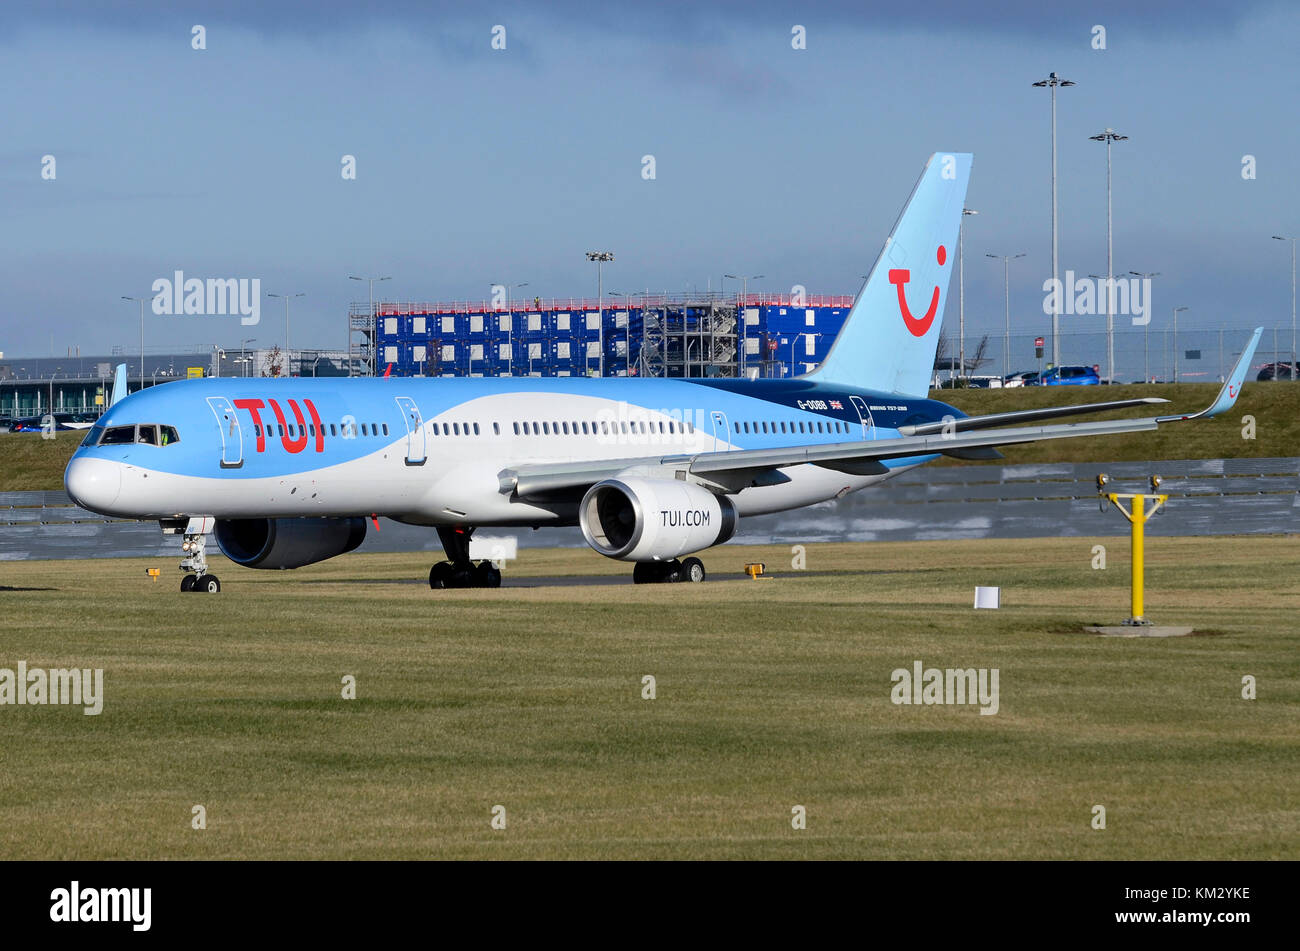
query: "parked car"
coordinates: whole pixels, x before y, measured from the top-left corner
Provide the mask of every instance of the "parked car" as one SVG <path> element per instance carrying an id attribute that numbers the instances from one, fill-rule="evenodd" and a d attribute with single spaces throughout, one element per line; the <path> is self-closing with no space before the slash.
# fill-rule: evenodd
<path id="1" fill-rule="evenodd" d="M 1004 388 L 1012 388 L 1032 385 L 1039 375 L 1038 371 L 1022 371 L 1006 377 L 1003 382 Z"/>
<path id="2" fill-rule="evenodd" d="M 967 385 L 972 388 L 1000 388 L 1004 385 L 1000 376 L 994 376 L 982 375 L 968 377 Z"/>
<path id="3" fill-rule="evenodd" d="M 89 429 L 93 422 L 84 421 L 90 417 L 83 417 L 78 414 L 56 413 L 54 417 L 54 431 L 82 430 Z M 13 419 L 8 431 L 12 433 L 39 433 L 43 431 L 43 422 L 47 414 L 40 415 Z"/>
<path id="4" fill-rule="evenodd" d="M 1031 385 L 1049 386 L 1056 385 L 1100 385 L 1099 374 L 1090 366 L 1059 366 L 1050 369 L 1041 374 L 1037 380 Z"/>
<path id="5" fill-rule="evenodd" d="M 1296 367 L 1288 362 L 1276 362 L 1267 364 L 1260 370 L 1257 376 L 1257 381 L 1284 380 L 1295 380 L 1297 376 Z"/>
<path id="6" fill-rule="evenodd" d="M 14 421 L 12 417 L 6 416 L 0 416 L 0 432 L 9 432 Z"/>
<path id="7" fill-rule="evenodd" d="M 94 414 L 72 413 L 59 412 L 54 414 L 59 429 L 85 430 L 92 427 L 97 418 Z"/>

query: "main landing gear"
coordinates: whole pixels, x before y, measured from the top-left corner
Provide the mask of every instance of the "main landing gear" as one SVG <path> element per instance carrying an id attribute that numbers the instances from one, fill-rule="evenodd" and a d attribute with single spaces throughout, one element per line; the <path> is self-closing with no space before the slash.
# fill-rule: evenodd
<path id="1" fill-rule="evenodd" d="M 207 535 L 201 532 L 192 533 L 187 530 L 184 535 L 182 547 L 185 556 L 180 565 L 181 570 L 187 572 L 181 580 L 180 588 L 182 592 L 199 592 L 216 594 L 220 591 L 220 582 L 216 576 L 207 572 L 205 553 Z"/>
<path id="2" fill-rule="evenodd" d="M 637 562 L 634 568 L 633 581 L 637 584 L 691 582 L 698 583 L 705 581 L 706 574 L 703 564 L 698 558 L 690 557 L 681 561 L 675 560 L 660 562 Z"/>
<path id="3" fill-rule="evenodd" d="M 486 588 L 497 588 L 501 586 L 502 574 L 490 561 L 471 562 L 469 555 L 469 544 L 474 528 L 451 528 L 439 527 L 437 531 L 449 560 L 432 565 L 429 576 L 429 584 L 432 589 L 481 587 Z"/>

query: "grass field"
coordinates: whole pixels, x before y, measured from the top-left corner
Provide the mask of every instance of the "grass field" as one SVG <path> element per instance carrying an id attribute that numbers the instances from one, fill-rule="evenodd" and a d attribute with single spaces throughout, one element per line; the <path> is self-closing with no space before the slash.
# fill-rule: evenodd
<path id="1" fill-rule="evenodd" d="M 1077 439 L 1047 441 L 1002 449 L 1007 459 L 993 464 L 1112 461 L 1137 461 L 1170 459 L 1289 457 L 1300 453 L 1300 387 L 1286 382 L 1247 383 L 1232 411 L 1216 418 L 1163 427 L 1156 431 Z M 973 415 L 1043 407 L 1157 396 L 1171 401 L 1167 406 L 1145 406 L 1097 417 L 1087 416 L 1057 422 L 1160 415 L 1199 411 L 1210 405 L 1219 389 L 1219 384 L 1173 384 L 1094 387 L 1037 387 L 1002 390 L 937 390 L 930 395 Z M 1255 420 L 1255 439 L 1242 439 L 1243 417 L 1250 415 Z M 938 464 L 969 465 L 955 460 L 941 460 Z"/>
<path id="2" fill-rule="evenodd" d="M 1300 452 L 1300 387 L 1284 383 L 1247 384 L 1233 412 L 1219 418 L 1142 433 L 1073 440 L 1060 440 L 1006 448 L 1004 464 L 1026 463 L 1253 457 L 1288 457 Z M 1219 389 L 1216 383 L 1144 386 L 1019 388 L 1007 390 L 935 390 L 931 395 L 972 415 L 1069 404 L 1157 396 L 1171 400 L 1169 407 L 1138 407 L 1106 418 L 1198 411 L 1208 405 Z M 31 434 L 0 434 L 0 491 L 61 490 L 64 467 L 84 435 L 76 432 L 60 432 L 50 441 Z M 1257 436 L 1252 440 L 1242 439 L 1242 417 L 1255 416 Z M 942 459 L 937 464 L 973 464 Z"/>
<path id="3" fill-rule="evenodd" d="M 565 577 L 630 573 L 590 552 L 525 550 L 506 578 L 545 577 L 538 587 L 432 592 L 422 583 L 428 555 L 351 555 L 292 573 L 246 571 L 213 559 L 226 590 L 215 596 L 179 594 L 174 560 L 0 564 L 0 667 L 103 667 L 105 708 L 96 718 L 70 707 L 0 706 L 0 855 L 6 858 L 1227 858 L 1300 858 L 1300 539 L 1152 539 L 1148 554 L 1148 613 L 1162 623 L 1194 623 L 1205 635 L 1178 639 L 1106 639 L 1078 633 L 1083 623 L 1117 621 L 1127 614 L 1127 540 L 1095 539 L 808 546 L 806 571 L 790 571 L 790 549 L 725 547 L 704 554 L 713 578 L 701 586 L 573 585 Z M 999 669 L 1000 711 L 987 717 L 972 706 L 896 706 L 890 700 L 892 669 L 925 666 Z M 972 611 L 974 585 L 1002 585 L 1002 611 Z M 765 560 L 776 580 L 739 578 L 743 562 Z M 1108 546 L 1109 568 L 1092 570 L 1092 544 Z M 1243 675 L 1258 678 L 1258 700 L 1241 699 Z M 807 807 L 807 830 L 791 829 L 792 806 Z M 207 830 L 190 828 L 194 804 L 207 808 Z M 356 676 L 357 700 L 341 699 L 343 676 Z M 640 698 L 645 674 L 657 678 L 657 699 Z M 1106 806 L 1107 828 L 1090 828 L 1095 804 Z M 490 811 L 503 804 L 508 827 L 492 830 Z M 163 581 L 147 580 L 146 566 L 162 567 Z"/>

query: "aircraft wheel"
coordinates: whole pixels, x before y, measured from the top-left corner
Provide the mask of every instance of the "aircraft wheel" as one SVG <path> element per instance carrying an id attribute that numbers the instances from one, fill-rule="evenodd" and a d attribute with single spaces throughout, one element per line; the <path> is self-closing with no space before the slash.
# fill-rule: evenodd
<path id="1" fill-rule="evenodd" d="M 662 573 L 660 579 L 662 583 L 676 583 L 682 581 L 684 577 L 682 570 L 682 563 L 674 558 L 669 562 L 663 563 L 661 569 Z"/>
<path id="2" fill-rule="evenodd" d="M 698 558 L 691 557 L 684 560 L 681 564 L 678 580 L 686 582 L 697 583 L 704 582 L 706 575 L 705 569 L 702 563 Z"/>
<path id="3" fill-rule="evenodd" d="M 180 590 L 183 592 L 190 592 L 194 591 L 197 579 L 195 575 L 191 574 L 186 574 L 182 579 L 180 583 Z"/>
<path id="4" fill-rule="evenodd" d="M 439 562 L 432 566 L 429 576 L 429 585 L 431 589 L 444 589 L 450 587 L 451 566 L 446 562 Z"/>
<path id="5" fill-rule="evenodd" d="M 194 590 L 211 594 L 219 593 L 220 589 L 220 583 L 218 579 L 215 575 L 208 574 L 199 579 L 197 579 Z"/>
<path id="6" fill-rule="evenodd" d="M 654 563 L 643 562 L 639 562 L 634 564 L 633 579 L 634 584 L 642 584 L 653 583 L 658 580 L 657 573 L 655 570 L 658 566 Z"/>
<path id="7" fill-rule="evenodd" d="M 492 565 L 490 561 L 483 561 L 475 568 L 474 577 L 477 586 L 487 588 L 497 588 L 501 586 L 502 575 L 499 569 Z"/>

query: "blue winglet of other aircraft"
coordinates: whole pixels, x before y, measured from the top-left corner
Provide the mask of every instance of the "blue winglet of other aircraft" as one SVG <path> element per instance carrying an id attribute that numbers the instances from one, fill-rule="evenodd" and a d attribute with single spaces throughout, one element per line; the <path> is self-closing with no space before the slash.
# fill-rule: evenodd
<path id="1" fill-rule="evenodd" d="M 1210 407 L 1198 413 L 1182 416 L 1158 417 L 1159 422 L 1189 419 L 1214 417 L 1229 410 L 1234 406 L 1243 386 L 1246 375 L 1250 368 L 1259 342 L 1262 336 L 1263 328 L 1257 327 L 1242 352 L 1237 362 Z"/>

